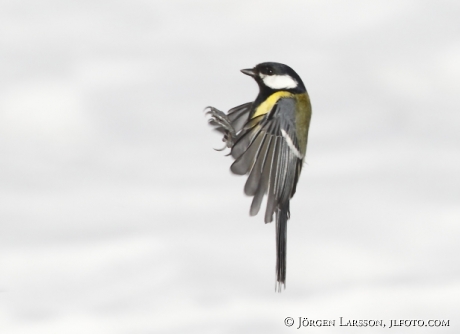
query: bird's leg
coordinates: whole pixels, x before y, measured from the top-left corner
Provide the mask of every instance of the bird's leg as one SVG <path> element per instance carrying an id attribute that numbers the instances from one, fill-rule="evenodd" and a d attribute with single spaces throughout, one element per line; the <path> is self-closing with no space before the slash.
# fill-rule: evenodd
<path id="1" fill-rule="evenodd" d="M 226 144 L 221 150 L 225 149 L 226 147 L 230 148 L 233 146 L 234 140 L 236 136 L 236 132 L 229 119 L 227 115 L 223 112 L 213 107 L 206 107 L 207 111 L 206 114 L 211 116 L 208 121 L 211 125 L 216 127 L 216 129 L 224 134 L 223 140 Z"/>

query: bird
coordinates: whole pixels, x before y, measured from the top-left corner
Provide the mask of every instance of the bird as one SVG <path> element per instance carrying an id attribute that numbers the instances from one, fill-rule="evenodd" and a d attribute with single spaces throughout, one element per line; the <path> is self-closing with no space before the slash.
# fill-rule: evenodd
<path id="1" fill-rule="evenodd" d="M 254 101 L 237 106 L 225 113 L 211 106 L 205 108 L 209 124 L 223 135 L 224 147 L 217 150 L 231 149 L 229 154 L 235 159 L 230 168 L 231 172 L 238 175 L 248 175 L 244 188 L 244 194 L 253 197 L 249 212 L 251 217 L 257 215 L 261 207 L 262 200 L 266 195 L 265 223 L 273 222 L 273 215 L 276 215 L 276 274 L 275 291 L 280 292 L 282 287 L 286 289 L 286 268 L 287 222 L 290 217 L 290 200 L 294 196 L 305 158 L 312 111 L 310 99 L 304 84 L 298 74 L 288 65 L 275 62 L 263 62 L 250 69 L 242 69 L 241 72 L 253 78 L 259 86 L 259 93 Z"/>

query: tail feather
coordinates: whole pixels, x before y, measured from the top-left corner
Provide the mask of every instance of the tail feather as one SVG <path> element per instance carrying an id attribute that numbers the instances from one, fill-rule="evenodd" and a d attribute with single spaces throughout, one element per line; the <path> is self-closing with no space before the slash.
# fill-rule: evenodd
<path id="1" fill-rule="evenodd" d="M 281 285 L 285 288 L 286 284 L 286 259 L 287 237 L 287 222 L 289 218 L 289 202 L 276 210 L 276 250 L 277 254 L 276 267 L 276 278 L 277 280 L 275 290 L 281 293 Z"/>

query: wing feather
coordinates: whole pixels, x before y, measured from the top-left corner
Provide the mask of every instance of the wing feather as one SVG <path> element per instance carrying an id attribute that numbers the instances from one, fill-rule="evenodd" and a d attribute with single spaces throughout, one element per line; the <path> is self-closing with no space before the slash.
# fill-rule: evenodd
<path id="1" fill-rule="evenodd" d="M 253 119 L 247 122 L 247 123 L 244 127 L 243 131 L 239 133 L 236 137 L 235 143 L 234 143 L 230 154 L 236 159 L 240 157 L 242 153 L 246 151 L 251 144 L 253 140 L 258 134 L 262 130 L 258 123 L 260 122 L 260 118 L 256 119 Z"/>
<path id="2" fill-rule="evenodd" d="M 260 181 L 267 159 L 267 157 L 271 151 L 270 149 L 273 138 L 272 136 L 265 135 L 265 139 L 263 145 L 261 145 L 257 155 L 255 158 L 255 162 L 250 172 L 249 171 L 249 176 L 245 185 L 244 191 L 246 195 L 250 196 L 254 196 L 258 188 Z"/>
<path id="3" fill-rule="evenodd" d="M 242 127 L 232 148 L 231 155 L 236 159 L 231 168 L 232 172 L 240 175 L 249 174 L 244 190 L 246 195 L 253 196 L 250 212 L 253 216 L 259 212 L 264 195 L 268 195 L 264 219 L 267 223 L 273 221 L 273 216 L 277 209 L 286 204 L 295 192 L 295 188 L 300 172 L 303 157 L 299 156 L 300 149 L 295 131 L 295 98 L 283 98 L 278 101 L 270 112 L 247 121 Z"/>
<path id="4" fill-rule="evenodd" d="M 228 111 L 227 116 L 236 132 L 238 132 L 242 130 L 248 120 L 248 116 L 252 108 L 253 103 L 249 102 L 238 106 L 233 108 Z"/>
<path id="5" fill-rule="evenodd" d="M 253 201 L 251 205 L 250 214 L 252 216 L 256 215 L 259 211 L 263 197 L 267 191 L 270 179 L 270 175 L 271 171 L 274 167 L 273 165 L 273 161 L 277 154 L 278 146 L 278 138 L 274 136 L 270 142 L 272 148 L 266 152 L 270 152 L 270 155 L 267 155 L 262 168 L 263 168 L 260 174 L 258 181 L 257 190 L 254 196 Z M 248 179 L 247 183 L 251 181 Z"/>
<path id="6" fill-rule="evenodd" d="M 256 132 L 250 139 L 246 149 L 235 161 L 231 166 L 231 171 L 236 174 L 241 175 L 247 174 L 250 170 L 255 161 L 254 162 L 255 158 L 258 154 L 260 147 L 263 143 L 265 136 L 260 130 L 255 130 Z M 242 144 L 246 144 L 244 141 Z"/>
<path id="7" fill-rule="evenodd" d="M 280 171 L 279 168 L 280 156 L 280 152 L 282 149 L 282 145 L 281 138 L 277 137 L 277 144 L 276 151 L 272 158 L 270 162 L 270 167 L 271 165 L 269 176 L 266 181 L 268 185 L 267 198 L 267 204 L 264 219 L 265 223 L 271 222 L 273 219 L 273 214 L 276 209 L 278 202 L 276 196 L 276 190 L 275 183 Z"/>

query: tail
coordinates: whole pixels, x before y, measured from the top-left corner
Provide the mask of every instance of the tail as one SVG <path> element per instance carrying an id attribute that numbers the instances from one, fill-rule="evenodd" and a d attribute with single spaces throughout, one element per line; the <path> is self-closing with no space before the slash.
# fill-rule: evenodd
<path id="1" fill-rule="evenodd" d="M 276 211 L 276 250 L 277 254 L 276 267 L 276 276 L 277 280 L 275 288 L 276 291 L 281 292 L 281 285 L 286 286 L 286 259 L 287 237 L 287 222 L 289 218 L 289 200 L 286 204 L 282 204 Z"/>

